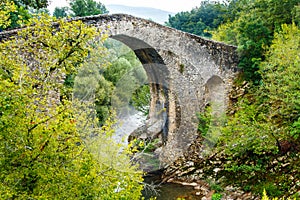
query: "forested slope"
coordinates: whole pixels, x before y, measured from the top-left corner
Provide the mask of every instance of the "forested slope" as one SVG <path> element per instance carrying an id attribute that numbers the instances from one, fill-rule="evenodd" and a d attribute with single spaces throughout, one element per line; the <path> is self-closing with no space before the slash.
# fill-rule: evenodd
<path id="1" fill-rule="evenodd" d="M 218 128 L 223 133 L 214 151 L 222 154 L 223 161 L 221 174 L 226 177 L 226 181 L 241 187 L 245 190 L 261 194 L 264 187 L 271 196 L 284 196 L 296 195 L 300 188 L 300 159 L 299 155 L 300 145 L 300 33 L 299 25 L 300 19 L 300 0 L 232 0 L 225 3 L 217 3 L 210 1 L 206 1 L 199 7 L 189 12 L 181 13 L 169 18 L 169 26 L 203 36 L 207 36 L 220 41 L 238 46 L 238 51 L 240 58 L 239 66 L 241 70 L 241 76 L 235 81 L 236 94 L 230 95 L 232 104 L 229 108 L 224 126 Z M 209 122 L 206 127 L 202 123 L 199 127 L 200 131 L 209 129 Z M 205 20 L 211 21 L 204 25 Z M 206 13 L 208 8 L 213 10 Z"/>

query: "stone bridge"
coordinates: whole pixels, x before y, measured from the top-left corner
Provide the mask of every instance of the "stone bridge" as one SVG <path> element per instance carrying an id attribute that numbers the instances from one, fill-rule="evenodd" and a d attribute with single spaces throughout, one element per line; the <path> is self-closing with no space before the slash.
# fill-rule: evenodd
<path id="1" fill-rule="evenodd" d="M 188 147 L 197 136 L 197 120 L 196 113 L 203 111 L 206 105 L 211 105 L 212 109 L 212 114 L 216 117 L 225 111 L 228 100 L 228 94 L 232 88 L 232 84 L 237 72 L 238 57 L 236 51 L 236 47 L 206 39 L 161 25 L 151 21 L 123 14 L 116 14 L 112 15 L 103 15 L 80 18 L 75 19 L 98 28 L 102 32 L 107 34 L 112 38 L 122 42 L 132 49 L 143 65 L 148 77 L 148 82 L 151 87 L 151 99 L 149 119 L 149 123 L 155 124 L 157 122 L 161 123 L 160 127 L 164 144 L 160 153 L 160 159 L 164 165 L 170 164 L 183 154 Z"/>

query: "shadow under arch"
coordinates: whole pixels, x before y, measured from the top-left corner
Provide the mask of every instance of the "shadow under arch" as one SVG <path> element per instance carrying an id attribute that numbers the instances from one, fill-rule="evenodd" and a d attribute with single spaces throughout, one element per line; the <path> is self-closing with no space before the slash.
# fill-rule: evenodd
<path id="1" fill-rule="evenodd" d="M 157 121 L 162 121 L 163 125 L 161 128 L 162 133 L 162 138 L 163 142 L 166 142 L 169 128 L 169 113 L 170 109 L 169 104 L 170 82 L 170 73 L 167 67 L 162 58 L 156 50 L 148 44 L 141 40 L 136 38 L 121 34 L 115 35 L 109 37 L 123 43 L 133 50 L 133 51 L 142 64 L 145 71 L 148 79 L 147 83 L 140 83 L 143 84 L 149 84 L 150 88 L 150 93 L 151 97 L 149 113 L 148 122 L 153 124 Z M 117 90 L 123 86 L 123 81 L 127 81 L 125 76 L 124 78 L 120 80 L 117 86 Z M 124 90 L 127 88 L 121 88 Z M 132 91 L 126 91 L 128 92 L 134 92 Z"/>
<path id="2" fill-rule="evenodd" d="M 213 148 L 217 142 L 220 135 L 221 135 L 220 126 L 224 126 L 223 125 L 225 121 L 226 105 L 226 87 L 225 83 L 222 78 L 216 75 L 212 75 L 207 81 L 205 85 L 205 96 L 204 94 L 205 102 L 205 107 L 210 107 L 210 120 L 209 129 L 206 134 L 205 139 L 203 143 L 204 149 L 203 147 L 202 155 L 203 157 L 209 155 Z"/>
<path id="3" fill-rule="evenodd" d="M 211 104 L 215 102 L 219 102 L 220 103 L 224 102 L 225 88 L 225 84 L 223 80 L 218 76 L 216 75 L 214 75 L 208 79 L 205 85 L 205 95 L 206 101 L 210 103 Z"/>
<path id="4" fill-rule="evenodd" d="M 156 50 L 148 44 L 141 40 L 136 38 L 121 34 L 122 35 L 116 35 L 109 37 L 111 38 L 119 41 L 123 43 L 133 50 L 136 55 L 142 64 L 147 74 L 149 81 L 149 83 L 154 83 L 159 84 L 167 88 L 169 88 L 169 82 L 168 80 L 169 76 L 169 72 L 166 65 L 163 60 L 162 58 Z"/>

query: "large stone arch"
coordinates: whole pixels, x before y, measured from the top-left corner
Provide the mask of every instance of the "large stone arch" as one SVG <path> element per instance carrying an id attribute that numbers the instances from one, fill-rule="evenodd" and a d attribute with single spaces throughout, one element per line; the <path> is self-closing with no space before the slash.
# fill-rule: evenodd
<path id="1" fill-rule="evenodd" d="M 118 34 L 116 35 L 112 35 L 111 38 L 120 41 L 132 49 L 142 64 L 146 72 L 151 90 L 151 97 L 150 110 L 148 124 L 150 126 L 154 124 L 163 125 L 161 126 L 162 136 L 162 140 L 164 144 L 162 153 L 161 153 L 160 157 L 163 163 L 166 163 L 166 159 L 170 162 L 179 155 L 179 150 L 182 151 L 187 147 L 193 137 L 187 137 L 179 138 L 177 133 L 182 129 L 181 123 L 185 124 L 184 128 L 191 133 L 195 133 L 196 124 L 185 123 L 191 121 L 188 116 L 181 115 L 182 107 L 179 100 L 183 97 L 177 95 L 178 91 L 174 91 L 173 85 L 174 83 L 174 71 L 170 62 L 164 63 L 169 59 L 173 60 L 173 56 L 172 52 L 167 52 L 168 55 L 164 55 L 165 52 L 160 49 L 157 50 L 145 42 L 137 38 L 122 34 Z M 179 73 L 176 68 L 175 74 Z M 197 109 L 198 106 L 191 110 Z M 169 153 L 172 153 L 171 158 Z M 163 108 L 166 110 L 162 112 Z M 186 81 L 182 81 L 183 84 Z M 184 107 L 183 110 L 187 110 Z M 151 132 L 151 130 L 147 132 Z"/>

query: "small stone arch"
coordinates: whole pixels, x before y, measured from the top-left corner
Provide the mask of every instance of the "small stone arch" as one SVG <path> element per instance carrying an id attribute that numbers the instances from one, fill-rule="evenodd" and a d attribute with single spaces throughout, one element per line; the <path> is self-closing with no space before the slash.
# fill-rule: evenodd
<path id="1" fill-rule="evenodd" d="M 207 105 L 211 106 L 212 111 L 213 113 L 211 114 L 219 115 L 224 112 L 225 112 L 226 106 L 226 87 L 225 83 L 222 78 L 216 75 L 213 75 L 212 77 L 208 79 L 205 85 L 204 104 L 205 107 L 209 106 Z"/>

